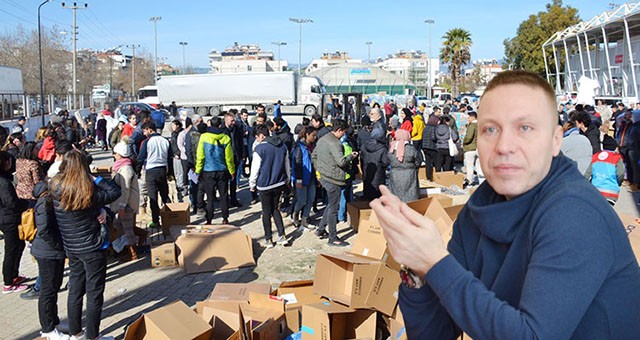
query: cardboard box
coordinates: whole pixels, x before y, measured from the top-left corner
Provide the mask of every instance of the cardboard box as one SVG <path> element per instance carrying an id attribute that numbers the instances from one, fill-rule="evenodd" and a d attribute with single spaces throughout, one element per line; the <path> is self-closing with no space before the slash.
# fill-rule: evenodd
<path id="1" fill-rule="evenodd" d="M 217 283 L 209 296 L 209 300 L 234 302 L 238 303 L 245 302 L 249 302 L 249 292 L 252 292 L 267 295 L 271 295 L 271 285 L 268 283 Z"/>
<path id="2" fill-rule="evenodd" d="M 284 300 L 274 296 L 249 292 L 250 300 L 248 304 L 244 303 L 240 304 L 240 308 L 244 321 L 250 325 L 250 329 L 245 330 L 247 334 L 251 334 L 250 339 L 257 340 L 276 340 L 286 338 L 287 328 L 284 307 Z"/>
<path id="3" fill-rule="evenodd" d="M 158 339 L 165 340 L 185 340 L 189 339 L 206 340 L 210 339 L 212 331 L 212 327 L 200 317 L 182 301 L 177 301 L 143 315 L 131 324 L 127 329 L 125 333 L 124 340 L 154 340 Z"/>
<path id="4" fill-rule="evenodd" d="M 151 254 L 150 258 L 151 262 L 151 267 L 155 268 L 159 267 L 176 266 L 178 265 L 175 246 L 174 242 L 170 242 L 155 246 L 151 248 Z"/>
<path id="5" fill-rule="evenodd" d="M 619 213 L 618 214 L 629 237 L 632 249 L 635 255 L 637 261 L 640 263 L 640 222 L 635 217 Z"/>
<path id="6" fill-rule="evenodd" d="M 303 324 L 301 328 L 303 340 L 330 340 L 353 339 L 376 339 L 376 312 L 369 310 L 354 310 L 333 302 L 325 302 L 317 304 L 303 305 Z"/>
<path id="7" fill-rule="evenodd" d="M 418 170 L 418 179 L 424 179 L 424 180 L 428 179 L 427 174 L 426 167 L 422 167 L 421 165 Z M 433 174 L 434 168 L 432 168 L 432 176 Z M 433 179 L 433 176 L 432 177 Z"/>
<path id="8" fill-rule="evenodd" d="M 428 196 L 429 197 L 437 199 L 442 206 L 444 208 L 451 207 L 453 204 L 453 198 L 448 195 L 440 193 L 439 193 Z"/>
<path id="9" fill-rule="evenodd" d="M 235 227 L 225 225 L 206 228 L 188 228 L 185 233 L 180 235 L 175 242 L 180 251 L 178 258 L 179 264 L 184 267 L 186 273 L 193 273 L 232 269 L 250 266 L 255 266 L 255 261 L 253 257 L 252 240 L 242 229 Z"/>
<path id="10" fill-rule="evenodd" d="M 318 255 L 317 259 L 313 291 L 318 294 L 344 304 L 352 308 L 372 308 L 388 315 L 392 314 L 397 303 L 400 278 L 397 271 L 392 269 L 382 262 L 347 253 L 334 255 L 324 253 Z"/>
<path id="11" fill-rule="evenodd" d="M 368 201 L 355 201 L 347 203 L 347 211 L 350 221 L 351 228 L 358 232 L 360 224 L 368 219 L 371 214 L 371 209 Z"/>
<path id="12" fill-rule="evenodd" d="M 392 268 L 399 268 L 392 259 L 387 249 L 386 239 L 384 237 L 382 228 L 374 211 L 368 220 L 363 223 L 353 243 L 350 253 L 385 262 Z M 449 216 L 443 208 L 439 201 L 434 198 L 425 198 L 407 203 L 409 207 L 421 214 L 430 218 L 434 221 L 442 219 L 444 223 L 451 223 Z"/>
<path id="13" fill-rule="evenodd" d="M 318 303 L 325 301 L 321 296 L 314 293 L 313 290 L 313 280 L 301 280 L 301 281 L 282 282 L 280 286 L 274 294 L 284 299 L 285 301 L 285 316 L 287 323 L 288 330 L 291 334 L 300 331 L 302 316 L 302 306 L 304 305 Z"/>
<path id="14" fill-rule="evenodd" d="M 453 185 L 457 185 L 461 189 L 463 186 L 465 175 L 462 173 L 456 173 L 453 171 L 447 171 L 445 172 L 435 172 L 433 178 L 434 182 L 447 188 Z"/>
<path id="15" fill-rule="evenodd" d="M 400 308 L 397 308 L 394 314 L 389 319 L 389 324 L 390 340 L 407 340 L 406 330 L 404 324 L 404 320 Z"/>
<path id="16" fill-rule="evenodd" d="M 186 225 L 190 224 L 190 203 L 166 203 L 160 211 L 161 224 L 163 233 L 166 236 L 170 235 L 170 230 L 171 226 Z"/>
<path id="17" fill-rule="evenodd" d="M 240 311 L 239 303 L 224 301 L 214 301 L 209 300 L 196 303 L 197 314 L 201 316 L 205 321 L 213 326 L 212 335 L 212 339 L 241 340 L 245 340 L 245 322 Z"/>
<path id="18" fill-rule="evenodd" d="M 460 212 L 465 205 L 463 204 L 461 205 L 456 205 L 448 207 L 445 207 L 445 210 L 449 216 L 452 221 L 455 221 L 457 218 Z"/>

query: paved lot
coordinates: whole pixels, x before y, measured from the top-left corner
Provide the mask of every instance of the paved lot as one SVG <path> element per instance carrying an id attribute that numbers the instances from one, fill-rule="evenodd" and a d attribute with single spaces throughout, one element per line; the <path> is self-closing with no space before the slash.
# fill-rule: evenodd
<path id="1" fill-rule="evenodd" d="M 213 273 L 203 273 L 186 275 L 181 268 L 151 269 L 148 255 L 138 261 L 121 263 L 116 259 L 111 259 L 109 263 L 101 328 L 105 334 L 122 338 L 125 326 L 132 322 L 142 313 L 147 312 L 179 299 L 190 305 L 206 298 L 217 282 L 267 282 L 276 287 L 279 282 L 287 280 L 313 278 L 316 255 L 322 251 L 336 253 L 345 250 L 327 247 L 325 243 L 318 240 L 311 232 L 296 233 L 286 217 L 287 231 L 294 239 L 292 246 L 265 250 L 258 242 L 263 234 L 260 216 L 260 204 L 248 207 L 231 210 L 230 223 L 237 225 L 254 238 L 254 255 L 257 260 L 257 267 Z M 38 335 L 39 327 L 37 308 L 37 300 L 21 300 L 18 293 L 0 296 L 0 339 L 32 339 Z M 616 210 L 639 217 L 636 201 L 640 198 L 640 193 L 632 194 L 623 189 Z M 30 277 L 37 277 L 37 267 L 26 250 L 22 259 L 21 272 Z M 66 307 L 67 291 L 59 293 L 59 314 L 64 324 L 66 321 Z M 245 203 L 249 202 L 250 196 L 246 186 L 242 186 L 239 196 L 240 200 Z M 352 242 L 353 234 L 343 222 L 337 227 Z M 104 153 L 95 155 L 96 162 L 104 164 L 109 161 L 109 155 Z M 192 223 L 203 223 L 202 219 L 192 215 Z M 3 245 L 0 245 L 0 259 L 3 251 Z M 212 222 L 220 223 L 219 217 Z M 65 275 L 63 285 L 68 281 Z M 143 218 L 141 224 L 147 220 Z"/>

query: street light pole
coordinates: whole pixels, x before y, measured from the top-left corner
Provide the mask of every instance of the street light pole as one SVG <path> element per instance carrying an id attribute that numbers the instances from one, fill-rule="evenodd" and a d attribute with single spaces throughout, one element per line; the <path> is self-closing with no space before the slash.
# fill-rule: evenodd
<path id="1" fill-rule="evenodd" d="M 132 50 L 132 58 L 131 63 L 132 69 L 131 98 L 132 96 L 131 101 L 136 101 L 135 94 L 135 50 L 141 46 L 139 45 L 133 44 L 131 45 L 127 45 L 127 48 L 131 48 Z"/>
<path id="2" fill-rule="evenodd" d="M 298 74 L 301 75 L 301 61 L 302 41 L 302 24 L 307 23 L 313 23 L 313 20 L 309 19 L 301 18 L 289 18 L 290 22 L 294 22 L 299 24 L 299 57 L 298 70 Z"/>
<path id="3" fill-rule="evenodd" d="M 186 66 L 186 58 L 185 49 L 188 44 L 188 42 L 179 42 L 179 45 L 181 45 L 183 50 L 183 68 L 182 73 L 185 74 Z"/>
<path id="4" fill-rule="evenodd" d="M 280 50 L 281 46 L 288 44 L 285 42 L 273 42 L 270 44 L 277 45 L 278 47 L 278 72 L 282 72 L 281 64 L 280 63 L 281 59 L 280 54 Z"/>
<path id="5" fill-rule="evenodd" d="M 154 84 L 157 84 L 157 64 L 158 60 L 157 45 L 157 22 L 161 20 L 161 17 L 157 16 L 153 16 L 149 20 L 154 23 L 154 44 L 155 48 L 154 59 L 154 75 L 153 73 L 154 80 Z"/>
<path id="6" fill-rule="evenodd" d="M 41 7 L 51 0 L 45 0 L 39 5 L 38 10 L 38 40 L 39 62 L 40 86 L 40 105 L 39 109 L 41 117 L 42 126 L 45 127 L 44 106 L 44 90 L 43 67 L 42 59 L 41 28 L 41 17 L 40 15 Z"/>
<path id="7" fill-rule="evenodd" d="M 368 63 L 371 64 L 371 46 L 373 42 L 369 41 L 364 43 L 368 46 Z"/>
<path id="8" fill-rule="evenodd" d="M 426 89 L 427 93 L 426 94 L 429 100 L 430 98 L 431 100 L 431 93 L 430 89 L 431 85 L 431 38 L 432 25 L 436 22 L 432 19 L 428 19 L 424 21 L 429 25 L 429 49 L 428 47 L 429 52 L 427 62 L 427 84 Z"/>
<path id="9" fill-rule="evenodd" d="M 73 11 L 73 29 L 72 33 L 73 47 L 73 56 L 72 73 L 73 81 L 72 79 L 73 95 L 73 101 L 71 109 L 76 109 L 77 85 L 77 78 L 76 74 L 77 64 L 77 32 L 76 17 L 77 9 L 86 9 L 88 6 L 85 2 L 84 7 L 79 7 L 75 1 L 72 6 L 65 6 L 65 2 L 61 3 L 63 8 L 70 9 Z"/>

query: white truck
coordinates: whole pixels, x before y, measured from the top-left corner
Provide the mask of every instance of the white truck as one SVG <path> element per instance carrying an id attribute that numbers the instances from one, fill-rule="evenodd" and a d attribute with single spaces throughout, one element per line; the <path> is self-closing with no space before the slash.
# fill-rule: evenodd
<path id="1" fill-rule="evenodd" d="M 23 114 L 22 106 L 24 105 L 24 94 L 22 72 L 20 69 L 6 66 L 0 66 L 0 113 L 5 120 L 11 117 L 10 113 L 17 114 Z"/>
<path id="2" fill-rule="evenodd" d="M 246 108 L 251 111 L 261 104 L 265 106 L 267 114 L 273 113 L 274 105 L 278 100 L 285 106 L 298 106 L 306 116 L 312 115 L 320 110 L 325 92 L 322 82 L 316 77 L 298 76 L 292 72 L 264 72 L 258 73 L 248 72 L 246 73 L 214 74 L 203 74 L 164 76 L 157 81 L 158 93 L 158 98 L 161 103 L 167 105 L 174 101 L 178 106 L 192 109 L 200 115 L 217 115 L 222 111 L 231 108 Z"/>

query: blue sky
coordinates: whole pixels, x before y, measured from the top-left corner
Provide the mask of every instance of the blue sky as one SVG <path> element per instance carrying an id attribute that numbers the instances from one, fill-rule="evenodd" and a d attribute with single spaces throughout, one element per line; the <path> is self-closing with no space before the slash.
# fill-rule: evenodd
<path id="1" fill-rule="evenodd" d="M 262 49 L 278 51 L 270 42 L 281 41 L 288 42 L 281 49 L 282 58 L 296 65 L 298 58 L 298 25 L 289 21 L 289 17 L 314 19 L 314 23 L 303 25 L 303 40 L 302 63 L 305 64 L 325 51 L 348 51 L 353 58 L 367 59 L 367 40 L 372 42 L 371 59 L 393 53 L 400 49 L 428 50 L 429 26 L 423 22 L 426 18 L 435 20 L 432 29 L 432 55 L 436 55 L 443 35 L 448 29 L 460 27 L 470 31 L 474 43 L 471 51 L 472 59 L 489 58 L 503 58 L 503 39 L 514 36 L 518 25 L 530 15 L 542 11 L 550 0 L 513 1 L 495 0 L 474 1 L 470 0 L 429 2 L 416 0 L 392 1 L 373 0 L 369 1 L 338 1 L 334 0 L 314 1 L 301 0 L 271 1 L 246 0 L 242 1 L 204 0 L 179 1 L 157 0 L 90 0 L 87 9 L 77 11 L 79 33 L 78 48 L 100 49 L 129 44 L 140 45 L 142 50 L 152 54 L 154 49 L 153 23 L 148 20 L 153 16 L 163 17 L 157 24 L 158 36 L 158 56 L 176 66 L 182 66 L 182 47 L 179 42 L 186 41 L 186 64 L 206 68 L 208 61 L 207 54 L 214 49 L 220 51 L 236 42 L 261 44 Z M 0 33 L 12 32 L 18 24 L 30 30 L 37 28 L 37 10 L 40 0 L 0 0 Z M 42 7 L 42 26 L 51 27 L 56 24 L 60 29 L 71 31 L 72 10 L 62 8 L 61 1 L 54 0 Z M 582 0 L 565 0 L 563 4 L 576 7 L 582 19 L 586 20 L 608 9 L 610 1 Z"/>

